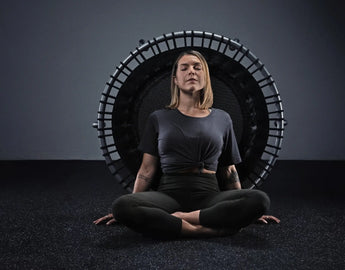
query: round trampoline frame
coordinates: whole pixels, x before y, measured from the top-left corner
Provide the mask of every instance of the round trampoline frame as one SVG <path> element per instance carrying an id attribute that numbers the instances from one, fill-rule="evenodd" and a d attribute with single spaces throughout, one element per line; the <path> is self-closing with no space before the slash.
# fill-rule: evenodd
<path id="1" fill-rule="evenodd" d="M 260 186 L 270 173 L 277 159 L 282 144 L 283 134 L 286 123 L 281 98 L 273 78 L 264 65 L 253 53 L 236 39 L 232 39 L 212 33 L 197 31 L 181 31 L 162 35 L 146 42 L 141 40 L 141 45 L 131 52 L 129 56 L 117 66 L 115 71 L 103 90 L 99 106 L 97 121 L 92 125 L 97 129 L 104 158 L 110 171 L 125 190 L 131 193 L 135 179 L 135 173 L 131 170 L 123 159 L 116 136 L 130 136 L 125 133 L 115 131 L 114 116 L 116 112 L 115 104 L 119 99 L 119 94 L 123 94 L 123 89 L 129 78 L 136 69 L 152 58 L 172 52 L 190 49 L 204 50 L 212 54 L 221 55 L 228 59 L 241 65 L 246 71 L 247 79 L 249 75 L 252 81 L 256 82 L 256 86 L 245 86 L 252 91 L 260 89 L 260 95 L 265 104 L 265 108 L 260 108 L 266 116 L 263 129 L 256 123 L 251 124 L 252 134 L 251 144 L 255 140 L 256 132 L 261 128 L 266 132 L 265 141 L 261 152 L 257 158 L 251 162 L 250 170 L 246 174 L 244 178 L 240 176 L 243 188 L 252 188 Z M 251 121 L 255 121 L 257 113 L 254 108 L 250 113 Z M 132 130 L 125 127 L 129 123 L 118 123 L 125 130 Z M 244 102 L 255 104 L 250 96 Z M 137 145 L 133 145 L 129 151 L 134 152 Z"/>

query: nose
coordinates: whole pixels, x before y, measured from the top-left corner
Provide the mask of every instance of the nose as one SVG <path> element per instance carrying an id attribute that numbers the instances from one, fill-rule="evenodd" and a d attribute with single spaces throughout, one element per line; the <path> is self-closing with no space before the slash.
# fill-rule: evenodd
<path id="1" fill-rule="evenodd" d="M 189 74 L 194 74 L 195 72 L 194 67 L 191 66 L 189 69 Z"/>

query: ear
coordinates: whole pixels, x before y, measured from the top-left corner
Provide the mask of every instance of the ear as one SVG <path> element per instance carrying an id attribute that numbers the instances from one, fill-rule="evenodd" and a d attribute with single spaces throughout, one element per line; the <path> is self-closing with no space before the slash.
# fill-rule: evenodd
<path id="1" fill-rule="evenodd" d="M 178 82 L 176 76 L 173 77 L 174 81 L 174 84 L 178 86 Z"/>

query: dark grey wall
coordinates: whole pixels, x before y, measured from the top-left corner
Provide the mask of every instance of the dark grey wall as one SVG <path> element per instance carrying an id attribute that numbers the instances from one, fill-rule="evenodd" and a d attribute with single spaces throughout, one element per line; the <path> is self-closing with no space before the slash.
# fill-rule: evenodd
<path id="1" fill-rule="evenodd" d="M 249 0 L 233 1 L 226 0 L 172 1 L 96 1 L 92 0 L 68 1 L 23 1 L 2 1 L 0 12 L 1 49 L 0 114 L 0 159 L 102 159 L 96 132 L 90 125 L 97 117 L 98 103 L 105 83 L 118 65 L 138 44 L 140 38 L 147 40 L 165 33 L 183 30 L 199 30 L 217 33 L 229 37 L 236 37 L 266 64 L 267 68 L 275 79 L 283 100 L 283 104 L 289 124 L 286 130 L 281 159 L 345 159 L 344 121 L 345 109 L 345 93 L 343 83 L 345 58 L 343 50 L 345 46 L 343 10 L 345 1 L 253 1 Z"/>

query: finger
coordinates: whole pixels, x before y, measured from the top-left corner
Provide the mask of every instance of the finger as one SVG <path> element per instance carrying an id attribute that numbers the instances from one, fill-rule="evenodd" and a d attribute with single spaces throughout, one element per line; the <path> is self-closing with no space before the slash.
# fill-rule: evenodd
<path id="1" fill-rule="evenodd" d="M 116 221 L 114 218 L 110 220 L 106 223 L 107 226 L 110 225 L 117 222 Z"/>
<path id="2" fill-rule="evenodd" d="M 97 225 L 102 222 L 103 222 L 104 219 L 102 218 L 95 220 L 93 223 Z"/>
<path id="3" fill-rule="evenodd" d="M 263 222 L 261 223 L 268 224 L 268 221 L 264 218 L 259 219 Z"/>
<path id="4" fill-rule="evenodd" d="M 262 217 L 258 219 L 257 222 L 258 223 L 265 224 L 269 223 Z"/>
<path id="5" fill-rule="evenodd" d="M 94 224 L 98 224 L 101 220 L 102 219 L 98 219 L 93 221 Z"/>
<path id="6" fill-rule="evenodd" d="M 276 223 L 280 223 L 280 219 L 276 218 L 277 217 L 272 217 L 273 219 Z"/>
<path id="7" fill-rule="evenodd" d="M 106 221 L 114 217 L 113 216 L 112 214 L 111 214 L 109 214 L 105 216 L 98 219 L 93 222 L 93 223 L 97 225 L 98 224 Z"/>
<path id="8" fill-rule="evenodd" d="M 280 223 L 280 220 L 277 218 L 273 216 L 268 216 L 264 218 L 271 220 L 269 221 L 273 221 L 277 223 Z"/>
<path id="9" fill-rule="evenodd" d="M 100 223 L 108 219 L 106 216 L 101 218 L 100 218 L 94 221 L 95 225 L 96 224 Z"/>

